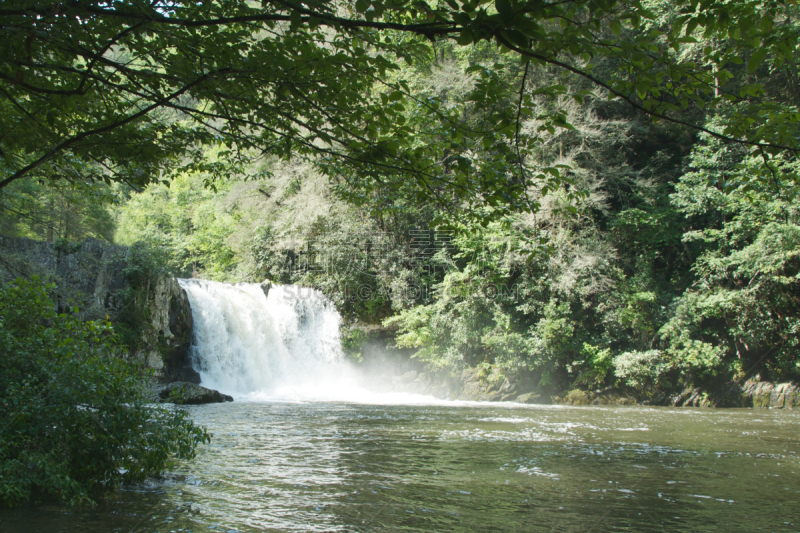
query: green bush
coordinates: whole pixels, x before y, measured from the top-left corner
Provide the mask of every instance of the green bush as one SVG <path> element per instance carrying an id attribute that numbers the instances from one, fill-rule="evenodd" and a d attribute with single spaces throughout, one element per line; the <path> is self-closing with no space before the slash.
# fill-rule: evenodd
<path id="1" fill-rule="evenodd" d="M 648 350 L 646 351 L 632 351 L 621 353 L 613 358 L 613 363 L 615 374 L 625 385 L 636 389 L 643 390 L 647 387 L 657 385 L 659 378 L 669 370 L 669 366 L 663 361 L 662 352 L 658 350 Z"/>
<path id="2" fill-rule="evenodd" d="M 188 420 L 185 412 L 146 405 L 145 381 L 139 372 L 123 359 L 110 324 L 99 322 L 83 322 L 73 314 L 57 314 L 48 292 L 55 287 L 39 282 L 18 280 L 0 287 L 0 443 L 0 503 L 11 506 L 28 501 L 56 500 L 73 503 L 88 502 L 124 482 L 141 480 L 164 471 L 172 457 L 192 458 L 197 444 L 209 440 L 208 433 Z"/>

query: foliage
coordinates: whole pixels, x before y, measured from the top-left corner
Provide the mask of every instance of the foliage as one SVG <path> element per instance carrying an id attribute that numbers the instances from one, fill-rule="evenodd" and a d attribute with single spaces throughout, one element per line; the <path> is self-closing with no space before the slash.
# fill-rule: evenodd
<path id="1" fill-rule="evenodd" d="M 583 361 L 577 360 L 570 365 L 568 365 L 568 369 L 571 373 L 580 372 L 573 383 L 580 385 L 591 387 L 600 385 L 604 383 L 609 373 L 614 367 L 610 348 L 601 348 L 584 342 L 581 353 L 584 357 Z"/>
<path id="2" fill-rule="evenodd" d="M 395 331 L 396 344 L 433 369 L 457 372 L 471 366 L 484 378 L 512 375 L 552 392 L 617 385 L 650 396 L 753 377 L 800 379 L 800 224 L 797 194 L 800 81 L 797 74 L 798 4 L 763 0 L 733 2 L 624 0 L 557 2 L 447 0 L 443 2 L 360 0 L 350 3 L 270 1 L 56 3 L 10 0 L 0 6 L 0 188 L 0 232 L 58 242 L 94 235 L 131 245 L 120 330 L 122 345 L 135 346 L 146 321 L 149 290 L 163 272 L 225 280 L 306 284 L 322 289 L 352 325 L 381 323 Z M 123 359 L 110 326 L 55 313 L 42 284 L 18 281 L 0 288 L 0 500 L 9 505 L 29 500 L 85 501 L 120 484 L 162 471 L 172 456 L 189 457 L 207 434 L 186 420 L 184 413 L 146 407 L 141 378 Z M 355 354 L 370 336 L 354 326 L 343 336 L 346 350 Z M 110 221 L 108 201 L 120 203 Z"/>
<path id="3" fill-rule="evenodd" d="M 249 135 L 262 135 L 260 117 L 229 147 L 224 126 L 219 152 L 206 152 L 202 168 L 135 196 L 121 209 L 119 239 L 164 245 L 181 271 L 221 279 L 310 284 L 330 295 L 349 322 L 383 323 L 396 331 L 396 343 L 433 368 L 455 371 L 474 366 L 490 374 L 517 374 L 532 383 L 558 390 L 618 385 L 649 395 L 757 376 L 791 380 L 800 377 L 797 352 L 797 209 L 796 108 L 800 101 L 796 61 L 797 5 L 777 2 L 574 2 L 570 3 L 456 2 L 438 4 L 362 2 L 327 15 L 322 4 L 266 4 L 258 14 L 234 2 L 225 7 L 256 23 L 277 20 L 274 34 L 244 47 L 307 50 L 322 68 L 342 45 L 343 61 L 372 77 L 343 87 L 344 101 L 311 83 L 310 101 L 322 106 L 312 129 L 276 129 L 250 148 L 275 155 L 276 137 L 313 140 L 314 146 L 291 146 L 293 161 L 280 160 L 287 152 L 239 167 L 243 175 L 219 181 L 220 169 L 231 163 Z M 272 106 L 306 119 L 292 80 L 285 95 Z M 306 39 L 325 26 L 325 36 L 337 43 L 330 51 L 318 51 Z M 368 65 L 357 48 L 392 65 Z M 296 59 L 290 54 L 263 67 L 272 70 Z M 356 107 L 370 112 L 349 117 L 338 114 Z M 208 181 L 219 188 L 214 194 L 200 189 Z M 315 73 L 301 72 L 297 80 L 310 82 Z M 224 91 L 202 102 L 220 104 Z M 206 21 L 206 4 L 193 16 Z M 347 100 L 356 86 L 361 100 Z"/>
<path id="4" fill-rule="evenodd" d="M 569 200 L 583 196 L 565 164 L 536 157 L 558 129 L 575 130 L 565 110 L 548 104 L 560 98 L 583 103 L 609 98 L 650 117 L 703 131 L 764 157 L 751 179 L 765 179 L 776 173 L 770 157 L 793 157 L 798 147 L 796 3 L 772 1 L 716 2 L 681 0 L 672 6 L 632 0 L 554 2 L 449 0 L 445 2 L 361 0 L 351 3 L 262 1 L 155 1 L 51 3 L 28 0 L 10 0 L 3 3 L 0 123 L 0 189 L 25 176 L 48 180 L 120 182 L 140 186 L 191 171 L 207 173 L 212 181 L 265 154 L 286 158 L 314 154 L 319 167 L 342 184 L 342 192 L 355 202 L 403 196 L 418 204 L 469 205 L 462 216 L 493 220 L 520 211 L 535 212 L 542 204 L 528 189 L 535 187 L 542 196 L 557 190 Z M 479 56 L 494 45 L 507 55 L 470 61 L 471 89 L 455 104 L 452 95 L 418 95 L 398 72 L 401 59 L 410 63 L 432 55 L 444 44 L 474 48 Z M 221 159 L 203 158 L 205 147 L 222 144 Z M 784 79 L 792 91 L 775 91 L 769 78 Z M 706 128 L 707 114 L 717 114 L 721 128 Z M 530 90 L 527 83 L 543 73 L 550 79 Z M 786 169 L 780 180 L 794 179 L 793 169 Z"/>
<path id="5" fill-rule="evenodd" d="M 5 235 L 25 237 L 52 242 L 56 240 L 80 241 L 88 237 L 93 237 L 109 241 L 113 239 L 114 225 L 110 208 L 119 198 L 107 184 L 89 182 L 80 184 L 39 182 L 32 180 L 20 180 L 0 190 L 0 233 Z"/>
<path id="6" fill-rule="evenodd" d="M 665 371 L 663 362 L 660 350 L 649 350 L 645 351 L 636 351 L 624 352 L 614 357 L 613 360 L 615 375 L 627 385 L 631 387 L 641 389 L 649 385 L 654 385 Z"/>
<path id="7" fill-rule="evenodd" d="M 119 244 L 131 245 L 140 242 L 149 244 L 152 250 L 162 250 L 166 255 L 165 260 L 171 270 L 187 277 L 194 272 L 203 272 L 207 277 L 224 279 L 227 273 L 236 267 L 233 251 L 227 241 L 228 236 L 234 231 L 237 217 L 235 207 L 227 212 L 214 201 L 214 191 L 203 187 L 204 177 L 201 173 L 177 176 L 169 185 L 155 185 L 142 194 L 133 197 L 119 214 L 115 239 Z"/>
<path id="8" fill-rule="evenodd" d="M 140 481 L 165 469 L 173 456 L 191 458 L 198 443 L 209 441 L 208 433 L 187 419 L 185 412 L 147 406 L 143 378 L 121 355 L 109 323 L 83 322 L 72 314 L 56 314 L 48 294 L 54 287 L 19 279 L 0 288 L 0 456 L 0 503 L 14 505 L 28 501 L 54 500 L 74 503 L 87 502 L 127 481 Z"/>
<path id="9" fill-rule="evenodd" d="M 793 196 L 775 195 L 764 185 L 747 184 L 741 175 L 751 171 L 754 163 L 745 155 L 720 147 L 716 141 L 707 140 L 697 147 L 692 159 L 693 170 L 682 178 L 673 198 L 679 209 L 695 220 L 704 220 L 702 229 L 686 232 L 685 241 L 702 243 L 705 249 L 692 265 L 698 281 L 678 299 L 674 315 L 660 332 L 672 345 L 671 351 L 688 368 L 748 374 L 758 371 L 765 377 L 771 374 L 775 379 L 792 378 L 800 369 L 795 333 L 798 327 L 797 284 L 800 274 L 797 251 L 800 240 L 797 199 Z M 724 192 L 718 187 L 726 182 L 731 190 Z"/>

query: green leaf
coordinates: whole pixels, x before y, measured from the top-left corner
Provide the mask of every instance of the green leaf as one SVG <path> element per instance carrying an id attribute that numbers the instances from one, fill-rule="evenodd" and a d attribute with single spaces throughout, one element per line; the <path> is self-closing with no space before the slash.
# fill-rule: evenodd
<path id="1" fill-rule="evenodd" d="M 457 41 L 458 44 L 463 46 L 468 45 L 474 42 L 474 37 L 473 33 L 471 29 L 465 26 L 462 30 Z"/>
<path id="2" fill-rule="evenodd" d="M 758 68 L 765 58 L 768 52 L 768 48 L 758 48 L 750 57 L 748 61 L 747 68 L 749 74 L 754 74 Z"/>
<path id="3" fill-rule="evenodd" d="M 685 33 L 685 37 L 690 37 L 698 26 L 699 22 L 698 18 L 694 17 L 689 20 L 686 26 Z"/>
<path id="4" fill-rule="evenodd" d="M 514 44 L 520 48 L 527 49 L 530 45 L 530 39 L 526 35 L 519 31 L 515 29 L 510 29 L 505 32 L 506 38 Z"/>
<path id="5" fill-rule="evenodd" d="M 292 31 L 302 26 L 302 14 L 298 11 L 292 10 L 290 14 L 290 27 Z"/>
<path id="6" fill-rule="evenodd" d="M 368 0 L 357 0 L 355 4 L 356 11 L 360 13 L 364 13 L 369 9 L 370 5 L 370 1 Z"/>
<path id="7" fill-rule="evenodd" d="M 499 14 L 500 14 L 504 21 L 510 21 L 514 16 L 514 10 L 509 0 L 495 0 L 495 6 Z"/>

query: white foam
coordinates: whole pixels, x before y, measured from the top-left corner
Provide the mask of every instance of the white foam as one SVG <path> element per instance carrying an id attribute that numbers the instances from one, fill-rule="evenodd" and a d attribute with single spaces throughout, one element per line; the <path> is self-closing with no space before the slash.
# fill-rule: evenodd
<path id="1" fill-rule="evenodd" d="M 330 365 L 343 360 L 339 332 L 341 319 L 333 304 L 316 290 L 291 286 L 272 286 L 267 297 L 259 284 L 230 284 L 201 280 L 178 280 L 190 299 L 194 323 L 194 336 L 191 352 L 192 363 L 201 376 L 202 384 L 239 398 L 257 394 L 268 396 L 282 387 L 299 387 L 310 382 L 324 380 L 324 375 Z"/>

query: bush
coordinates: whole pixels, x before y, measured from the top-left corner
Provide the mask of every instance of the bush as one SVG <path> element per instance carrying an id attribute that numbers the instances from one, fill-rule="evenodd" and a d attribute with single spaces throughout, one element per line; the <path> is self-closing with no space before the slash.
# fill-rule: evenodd
<path id="1" fill-rule="evenodd" d="M 662 352 L 658 350 L 649 350 L 645 351 L 633 351 L 621 353 L 613 358 L 613 364 L 616 376 L 628 386 L 638 389 L 642 389 L 648 386 L 657 385 L 659 378 L 670 368 L 663 362 Z"/>
<path id="2" fill-rule="evenodd" d="M 57 314 L 48 293 L 55 286 L 18 279 L 0 287 L 0 454 L 0 503 L 14 505 L 28 501 L 54 500 L 73 503 L 88 502 L 124 482 L 140 480 L 163 471 L 173 456 L 192 458 L 197 444 L 210 440 L 205 429 L 194 425 L 183 411 L 148 406 L 143 376 L 123 358 L 109 322 L 81 322 L 74 314 Z"/>

